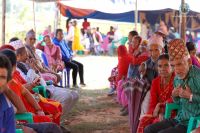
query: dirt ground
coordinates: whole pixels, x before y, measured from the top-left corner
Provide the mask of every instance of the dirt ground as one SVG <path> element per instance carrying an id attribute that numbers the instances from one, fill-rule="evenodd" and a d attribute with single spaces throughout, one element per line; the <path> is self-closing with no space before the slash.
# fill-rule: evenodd
<path id="1" fill-rule="evenodd" d="M 65 127 L 69 128 L 73 133 L 129 133 L 128 116 L 119 116 L 121 106 L 116 103 L 115 97 L 108 97 L 107 94 L 109 85 L 108 78 L 110 74 L 112 68 L 117 65 L 117 57 L 95 56 L 84 56 L 82 57 L 75 57 L 75 61 L 76 60 L 84 64 L 84 72 L 85 82 L 87 86 L 81 89 L 80 98 L 74 109 L 65 117 L 71 123 Z"/>
<path id="2" fill-rule="evenodd" d="M 67 117 L 67 118 L 70 122 L 70 124 L 66 126 L 70 129 L 71 129 L 72 133 L 127 133 L 129 132 L 128 121 L 128 117 L 126 116 L 121 116 L 119 115 L 120 111 L 120 107 L 116 102 L 114 97 L 109 97 L 106 95 L 107 89 L 103 90 L 101 90 L 103 92 L 99 93 L 100 90 L 86 90 L 82 90 L 80 99 L 76 106 L 73 110 Z"/>

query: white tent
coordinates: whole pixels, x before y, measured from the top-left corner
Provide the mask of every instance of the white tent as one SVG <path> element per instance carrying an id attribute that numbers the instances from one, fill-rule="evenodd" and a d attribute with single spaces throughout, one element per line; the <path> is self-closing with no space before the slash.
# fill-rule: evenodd
<path id="1" fill-rule="evenodd" d="M 67 0 L 69 1 L 62 0 L 61 3 L 63 3 L 65 5 L 72 7 L 84 9 L 91 9 L 107 13 L 122 13 L 131 11 L 135 10 L 135 1 L 137 0 Z M 138 12 L 139 11 L 148 11 L 166 9 L 166 8 L 178 10 L 181 4 L 181 0 L 138 0 L 137 5 Z M 199 9 L 200 0 L 185 0 L 186 3 L 188 3 L 191 10 L 200 13 L 200 7 Z"/>

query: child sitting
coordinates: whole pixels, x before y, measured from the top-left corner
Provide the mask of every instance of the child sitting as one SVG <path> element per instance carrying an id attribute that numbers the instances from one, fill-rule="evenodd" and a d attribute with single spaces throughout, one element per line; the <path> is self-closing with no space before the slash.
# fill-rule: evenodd
<path id="1" fill-rule="evenodd" d="M 110 91 L 108 92 L 108 96 L 111 96 L 115 93 L 117 85 L 116 80 L 118 73 L 118 68 L 116 67 L 114 67 L 111 72 L 111 75 L 108 79 L 110 83 Z"/>

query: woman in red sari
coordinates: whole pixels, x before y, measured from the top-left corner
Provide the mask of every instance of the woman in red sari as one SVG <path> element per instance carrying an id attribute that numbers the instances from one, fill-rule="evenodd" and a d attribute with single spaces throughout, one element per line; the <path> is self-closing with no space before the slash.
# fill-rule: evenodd
<path id="1" fill-rule="evenodd" d="M 139 65 L 143 62 L 147 60 L 149 57 L 148 52 L 140 49 L 142 49 L 142 47 L 147 47 L 145 46 L 140 46 L 142 40 L 140 36 L 136 36 L 132 38 L 132 40 L 131 44 L 130 44 L 133 50 L 132 49 L 132 53 L 128 53 L 128 52 L 125 46 L 122 45 L 118 47 L 118 76 L 117 81 L 122 80 L 120 79 L 124 76 L 125 78 L 127 75 L 128 69 L 130 64 L 135 65 Z"/>
<path id="2" fill-rule="evenodd" d="M 137 131 L 137 133 L 142 133 L 144 132 L 144 128 L 148 125 L 158 121 L 161 121 L 163 118 L 165 108 L 165 104 L 168 103 L 172 102 L 171 95 L 173 88 L 174 73 L 173 73 L 169 63 L 169 56 L 166 54 L 164 54 L 160 56 L 158 60 L 158 68 L 159 76 L 152 81 L 152 83 L 150 93 L 150 103 L 148 113 L 141 117 L 139 125 Z"/>
<path id="3" fill-rule="evenodd" d="M 41 108 L 44 112 L 46 114 L 51 115 L 52 119 L 53 122 L 59 125 L 60 125 L 60 119 L 62 112 L 62 107 L 60 103 L 56 101 L 42 97 L 41 95 L 37 95 L 39 96 L 38 103 Z M 14 81 L 15 80 L 18 84 L 24 85 L 23 86 L 28 89 L 29 87 L 31 91 L 32 89 L 37 83 L 28 84 L 23 78 L 18 71 L 15 70 L 13 73 L 12 77 Z M 35 110 L 30 111 L 32 112 Z"/>
<path id="4" fill-rule="evenodd" d="M 120 45 L 122 46 L 119 46 L 117 50 L 118 52 L 118 75 L 116 80 L 117 84 L 117 97 L 119 104 L 121 104 L 125 110 L 127 107 L 127 99 L 125 95 L 122 87 L 123 81 L 123 77 L 125 78 L 127 75 L 129 64 L 131 63 L 132 59 L 132 58 L 128 53 L 127 49 L 124 45 Z"/>
<path id="5" fill-rule="evenodd" d="M 144 46 L 141 46 L 142 38 L 140 36 L 137 36 L 133 37 L 131 44 L 132 46 L 132 53 L 129 54 L 132 56 L 132 62 L 130 62 L 134 65 L 139 65 L 143 62 L 147 60 L 149 57 L 148 52 L 146 51 L 141 50 L 141 48 Z"/>
<path id="6" fill-rule="evenodd" d="M 14 91 L 20 98 L 23 102 L 28 112 L 30 112 L 34 114 L 33 117 L 34 122 L 51 122 L 51 121 L 50 117 L 46 116 L 45 115 L 42 109 L 37 103 L 30 93 L 24 88 L 23 87 L 19 82 L 17 82 L 13 79 L 8 82 L 8 87 Z M 26 98 L 29 97 L 28 99 Z"/>
<path id="7" fill-rule="evenodd" d="M 41 101 L 36 101 L 31 94 L 21 83 L 25 83 L 24 79 L 21 78 L 19 74 L 17 74 L 16 69 L 16 56 L 14 52 L 14 51 L 6 49 L 4 50 L 2 50 L 1 53 L 5 54 L 10 60 L 13 68 L 12 77 L 12 81 L 11 79 L 8 83 L 8 87 L 14 91 L 20 98 L 23 102 L 28 112 L 30 112 L 34 114 L 33 116 L 34 122 L 50 122 L 52 121 L 59 125 L 60 124 L 61 106 L 58 102 L 52 101 L 51 103 L 46 99 L 39 96 L 40 100 Z M 47 114 L 46 116 L 45 114 L 46 112 Z M 56 106 L 57 105 L 59 106 Z M 44 112 L 45 110 L 45 113 Z"/>
<path id="8" fill-rule="evenodd" d="M 129 64 L 131 63 L 132 59 L 132 58 L 128 53 L 127 48 L 123 45 L 122 45 L 118 47 L 118 72 L 117 81 L 121 80 L 123 78 L 121 77 L 126 77 L 127 75 Z"/>

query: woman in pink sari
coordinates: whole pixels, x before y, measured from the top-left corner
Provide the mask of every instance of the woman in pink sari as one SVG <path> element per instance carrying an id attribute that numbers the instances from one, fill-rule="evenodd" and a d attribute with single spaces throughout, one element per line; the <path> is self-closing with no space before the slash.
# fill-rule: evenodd
<path id="1" fill-rule="evenodd" d="M 123 89 L 123 86 L 124 80 L 127 76 L 128 69 L 129 65 L 132 61 L 132 56 L 129 54 L 128 53 L 127 49 L 124 45 L 120 45 L 122 46 L 119 46 L 117 50 L 118 52 L 118 75 L 116 81 L 117 79 L 117 95 L 118 101 L 123 107 L 122 111 L 125 110 L 127 110 L 127 107 L 128 103 L 127 98 Z M 126 113 L 121 113 L 121 115 L 126 115 Z"/>
<path id="2" fill-rule="evenodd" d="M 169 56 L 166 54 L 164 54 L 160 56 L 158 60 L 158 68 L 159 76 L 152 81 L 152 83 L 150 91 L 150 101 L 149 106 L 148 113 L 141 117 L 137 131 L 137 133 L 142 133 L 144 132 L 144 128 L 150 124 L 154 123 L 155 122 L 161 121 L 163 118 L 165 108 L 165 104 L 167 103 L 171 103 L 172 101 L 171 94 L 173 89 L 174 73 L 173 73 L 169 63 Z"/>
<path id="3" fill-rule="evenodd" d="M 44 47 L 44 52 L 46 55 L 49 65 L 50 68 L 55 72 L 62 71 L 64 67 L 64 65 L 62 61 L 61 51 L 60 48 L 52 43 L 49 35 L 46 35 L 43 39 L 43 41 L 47 44 Z"/>

